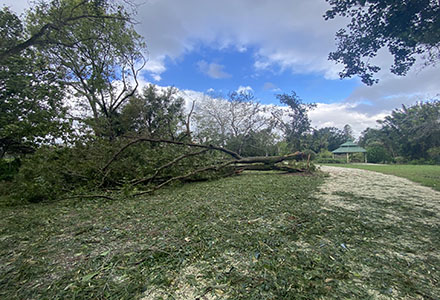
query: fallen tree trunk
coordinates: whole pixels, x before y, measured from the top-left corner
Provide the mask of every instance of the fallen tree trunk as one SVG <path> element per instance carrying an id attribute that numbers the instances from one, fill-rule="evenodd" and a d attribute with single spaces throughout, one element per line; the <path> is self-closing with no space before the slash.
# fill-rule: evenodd
<path id="1" fill-rule="evenodd" d="M 248 164 L 259 163 L 263 163 L 267 165 L 271 165 L 285 161 L 297 160 L 301 160 L 305 157 L 304 153 L 300 152 L 296 152 L 291 154 L 283 156 L 261 156 L 251 157 L 241 158 L 236 160 L 236 163 Z"/>
<path id="2" fill-rule="evenodd" d="M 306 169 L 291 167 L 287 165 L 279 165 L 259 164 L 252 164 L 250 165 L 239 165 L 235 166 L 235 168 L 238 172 L 247 170 L 258 171 L 282 171 L 291 173 L 300 172 L 304 172 L 307 170 Z"/>
<path id="3" fill-rule="evenodd" d="M 133 197 L 153 192 L 175 181 L 182 181 L 194 179 L 201 173 L 223 171 L 222 176 L 236 174 L 246 170 L 263 171 L 302 172 L 307 171 L 307 167 L 291 165 L 284 163 L 293 160 L 299 161 L 307 157 L 303 152 L 297 152 L 283 156 L 270 156 L 242 157 L 237 153 L 228 149 L 219 146 L 199 144 L 195 143 L 161 139 L 157 139 L 146 137 L 139 137 L 129 142 L 118 150 L 104 166 L 101 170 L 103 184 L 111 171 L 111 165 L 121 157 L 125 150 L 137 144 L 146 142 L 151 143 L 156 143 L 171 144 L 183 147 L 183 154 L 156 168 L 153 173 L 146 177 L 133 179 L 130 184 L 132 187 L 143 184 L 152 187 L 145 191 L 133 193 Z M 195 165 L 193 169 L 183 174 L 171 176 L 158 176 L 163 172 L 174 167 L 183 161 L 200 155 L 204 155 L 211 151 L 219 151 L 230 158 L 224 157 L 216 161 L 213 161 L 209 164 L 203 164 Z M 203 150 L 195 151 L 187 151 L 192 148 L 197 148 Z M 223 170 L 228 167 L 227 171 Z"/>

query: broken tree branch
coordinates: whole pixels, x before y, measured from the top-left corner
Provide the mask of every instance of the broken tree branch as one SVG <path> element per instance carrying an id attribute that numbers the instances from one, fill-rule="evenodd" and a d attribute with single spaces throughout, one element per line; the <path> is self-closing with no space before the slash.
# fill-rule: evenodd
<path id="1" fill-rule="evenodd" d="M 243 159 L 240 155 L 230 150 L 220 147 L 212 145 L 206 145 L 193 143 L 189 143 L 178 141 L 169 140 L 161 139 L 157 139 L 145 137 L 140 137 L 130 142 L 124 146 L 117 152 L 113 156 L 106 164 L 102 169 L 104 173 L 108 168 L 126 149 L 135 144 L 143 142 L 159 143 L 163 143 L 172 144 L 191 147 L 195 147 L 220 151 L 229 155 L 237 159 Z"/>
<path id="2" fill-rule="evenodd" d="M 132 195 L 134 196 L 140 196 L 142 195 L 151 193 L 174 181 L 188 178 L 199 173 L 205 172 L 211 170 L 215 170 L 217 171 L 223 168 L 235 163 L 235 161 L 228 161 L 224 163 L 219 165 L 213 165 L 195 170 L 186 174 L 179 176 L 178 176 L 171 178 L 147 191 L 143 191 Z"/>
<path id="3" fill-rule="evenodd" d="M 183 159 L 202 154 L 210 150 L 211 149 L 204 149 L 204 150 L 196 152 L 185 154 L 178 157 L 164 165 L 158 168 L 152 176 L 146 178 L 140 179 L 132 183 L 133 186 L 147 182 L 152 182 L 156 177 L 162 170 L 167 168 L 182 160 Z"/>
<path id="4" fill-rule="evenodd" d="M 159 143 L 179 145 L 187 148 L 194 147 L 203 149 L 200 151 L 185 153 L 175 158 L 154 170 L 152 175 L 139 179 L 133 179 L 130 185 L 135 186 L 141 184 L 156 182 L 152 188 L 148 190 L 134 193 L 132 196 L 139 196 L 153 192 L 175 181 L 179 181 L 187 179 L 195 175 L 209 171 L 217 171 L 232 165 L 231 174 L 238 173 L 245 170 L 266 171 L 272 170 L 290 172 L 305 172 L 306 168 L 279 164 L 282 162 L 287 161 L 304 159 L 306 157 L 304 153 L 300 152 L 296 152 L 288 155 L 280 156 L 270 156 L 242 157 L 233 151 L 222 147 L 211 145 L 206 145 L 172 140 L 160 139 L 145 137 L 140 137 L 132 140 L 118 150 L 105 165 L 101 170 L 103 176 L 101 186 L 105 181 L 105 179 L 111 171 L 110 165 L 127 149 L 131 146 L 142 142 Z M 212 150 L 219 151 L 229 155 L 232 159 L 219 158 L 219 160 L 211 162 L 209 165 L 201 166 L 194 166 L 195 169 L 189 171 L 184 174 L 172 177 L 167 177 L 157 180 L 158 176 L 162 171 L 175 165 L 184 159 L 200 155 Z"/>

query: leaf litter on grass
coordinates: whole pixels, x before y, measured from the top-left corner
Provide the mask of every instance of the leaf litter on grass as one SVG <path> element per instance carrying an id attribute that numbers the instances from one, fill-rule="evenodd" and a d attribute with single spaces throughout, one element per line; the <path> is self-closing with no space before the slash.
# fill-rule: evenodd
<path id="1" fill-rule="evenodd" d="M 322 210 L 324 215 L 342 220 L 341 233 L 351 244 L 350 250 L 356 254 L 348 263 L 352 269 L 357 269 L 358 280 L 354 285 L 366 290 L 372 298 L 395 297 L 399 299 L 436 299 L 440 297 L 440 256 L 438 250 L 440 246 L 439 234 L 440 222 L 439 212 L 440 206 L 440 193 L 429 188 L 421 186 L 399 177 L 361 170 L 332 167 L 322 167 L 323 171 L 329 172 L 331 176 L 324 185 L 320 186 L 321 193 L 317 195 L 323 200 L 324 204 Z"/>
<path id="2" fill-rule="evenodd" d="M 281 176 L 277 174 L 256 175 L 248 173 L 238 177 L 169 188 L 141 199 L 121 199 L 117 201 L 69 201 L 55 204 L 35 205 L 0 211 L 0 222 L 0 297 L 11 299 L 79 298 L 84 299 L 355 299 L 421 299 L 425 297 L 437 298 L 439 274 L 438 269 L 438 221 L 436 213 L 425 200 L 419 199 L 413 203 L 410 198 L 400 199 L 401 194 L 389 195 L 388 199 L 374 198 L 347 187 L 361 185 L 355 181 L 347 183 L 340 178 L 329 177 L 321 192 L 314 192 L 323 178 L 314 176 Z M 358 180 L 363 181 L 363 174 L 358 174 Z"/>

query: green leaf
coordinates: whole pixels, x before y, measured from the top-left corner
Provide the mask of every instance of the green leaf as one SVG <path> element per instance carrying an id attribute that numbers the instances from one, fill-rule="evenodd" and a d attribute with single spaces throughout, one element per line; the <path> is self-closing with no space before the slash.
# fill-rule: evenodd
<path id="1" fill-rule="evenodd" d="M 98 272 L 93 272 L 95 273 L 91 273 L 86 275 L 82 278 L 82 282 L 86 282 L 91 280 L 94 277 L 100 273 Z"/>

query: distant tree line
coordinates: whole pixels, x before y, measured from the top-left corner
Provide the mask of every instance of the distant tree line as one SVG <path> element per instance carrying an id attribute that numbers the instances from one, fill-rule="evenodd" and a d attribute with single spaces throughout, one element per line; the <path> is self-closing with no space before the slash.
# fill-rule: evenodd
<path id="1" fill-rule="evenodd" d="M 393 112 L 383 120 L 378 121 L 381 127 L 378 129 L 367 128 L 361 135 L 359 143 L 369 150 L 370 161 L 374 162 L 421 163 L 425 163 L 440 164 L 440 101 L 436 100 L 429 102 L 421 102 L 413 106 L 407 107 L 402 104 L 402 108 L 393 110 Z"/>

